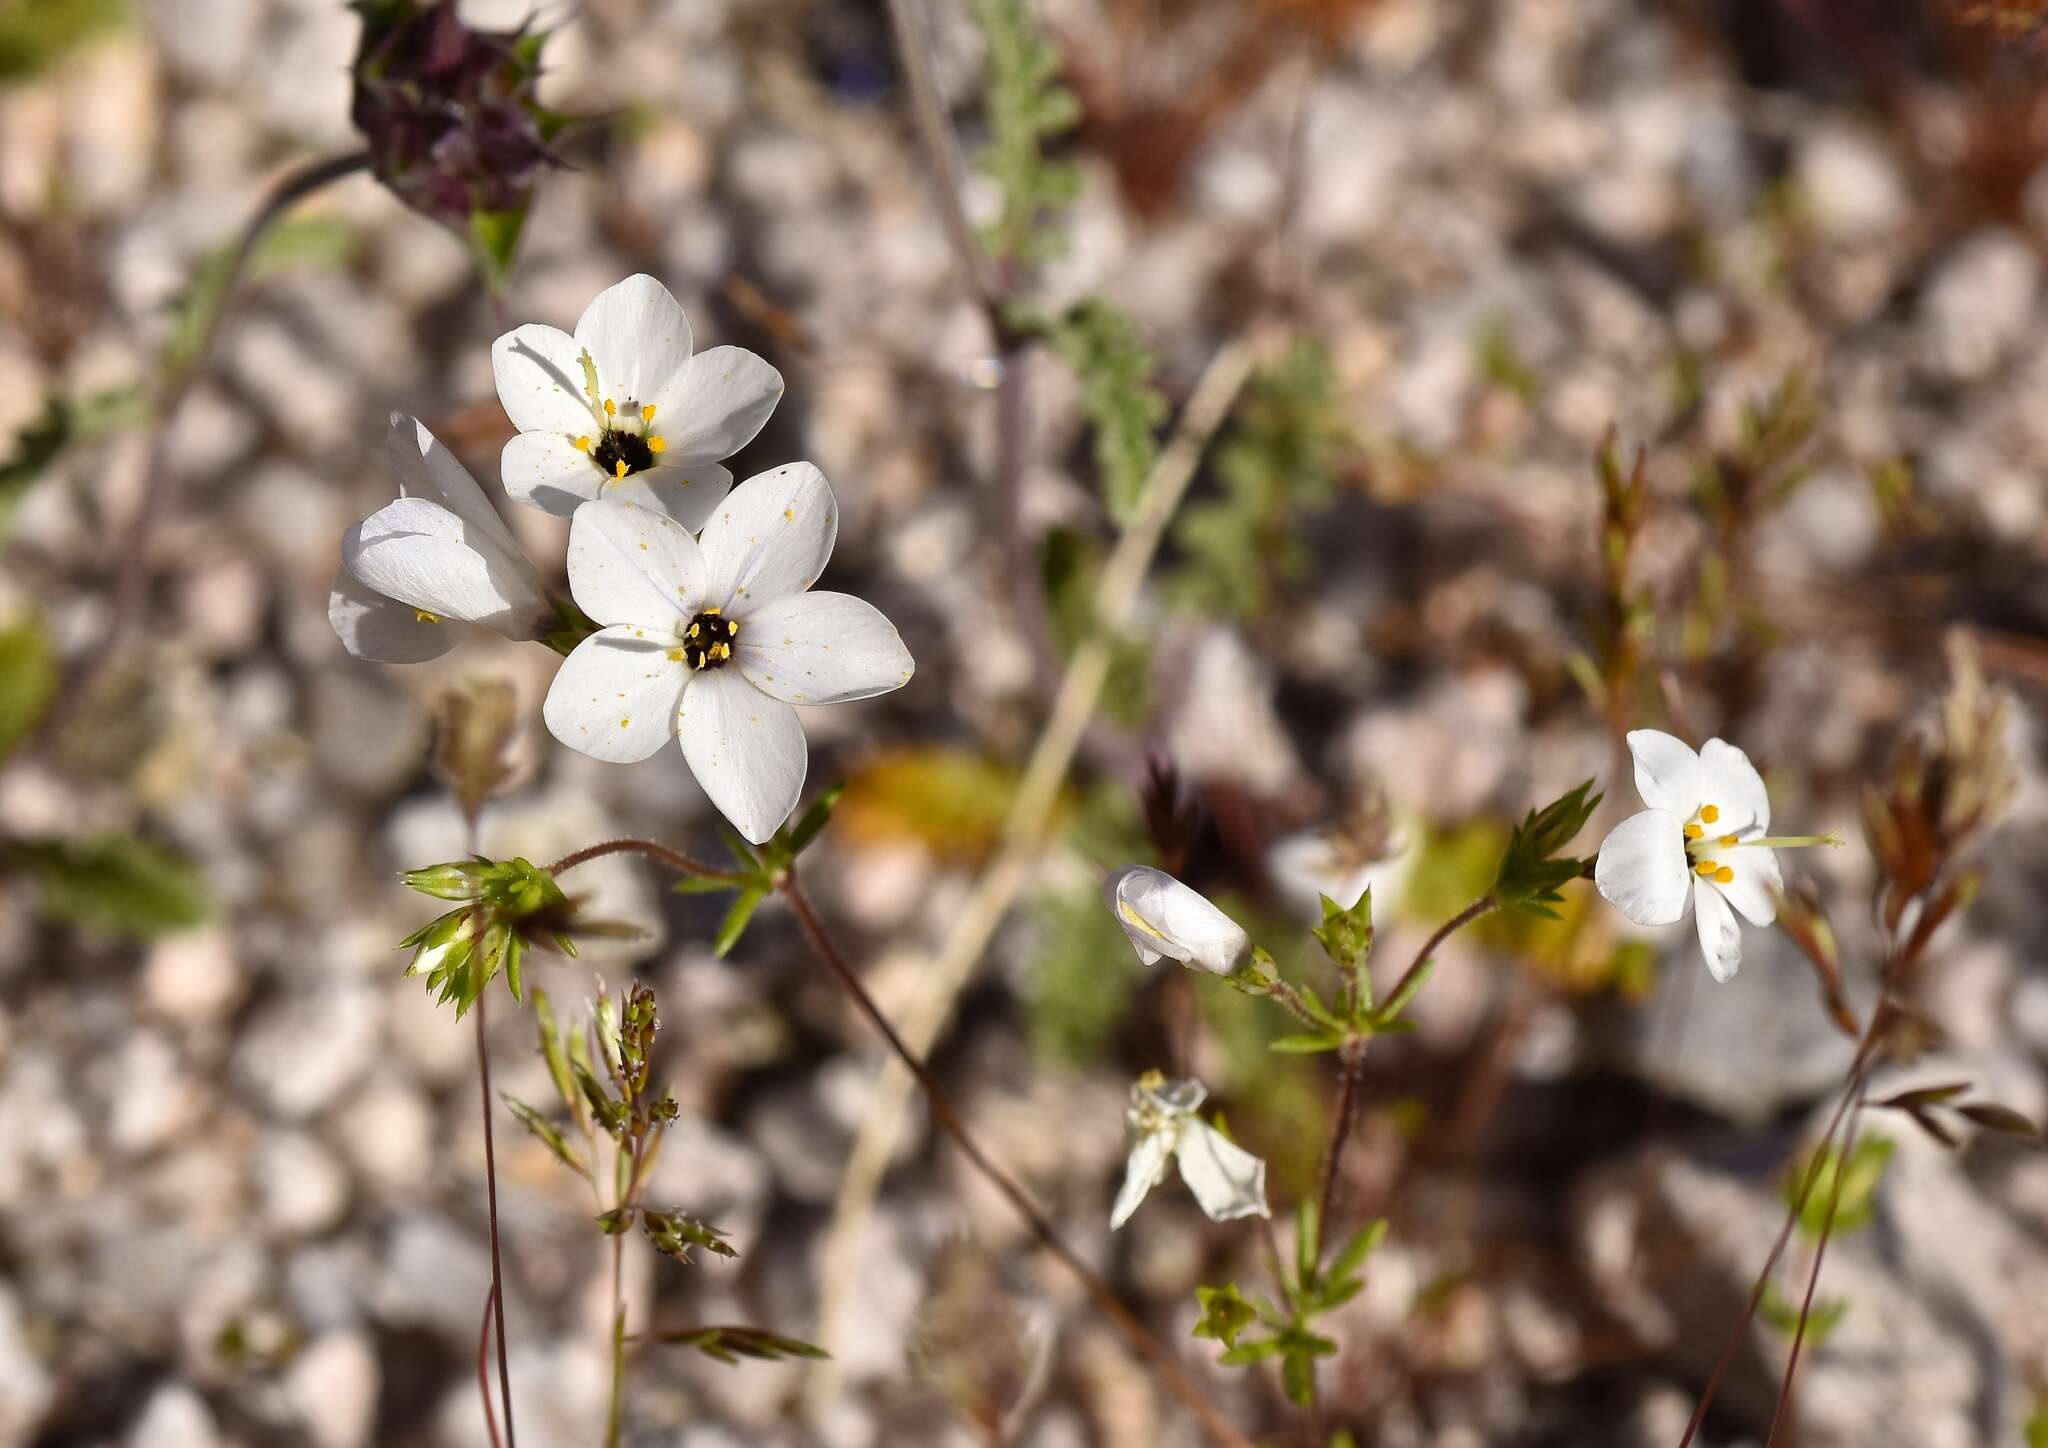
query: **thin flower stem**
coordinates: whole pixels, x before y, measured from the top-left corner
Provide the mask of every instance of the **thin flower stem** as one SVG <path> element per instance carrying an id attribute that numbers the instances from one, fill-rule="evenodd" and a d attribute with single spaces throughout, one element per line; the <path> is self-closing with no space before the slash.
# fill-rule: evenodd
<path id="1" fill-rule="evenodd" d="M 1268 996 L 1281 1005 L 1300 1022 L 1314 1031 L 1324 1030 L 1324 1023 L 1316 1018 L 1296 991 L 1284 981 L 1276 978 L 1267 991 Z"/>
<path id="2" fill-rule="evenodd" d="M 611 1238 L 611 1294 L 612 1310 L 611 1379 L 605 1448 L 616 1448 L 622 1435 L 625 1368 L 625 1310 L 623 1298 L 623 1257 L 625 1234 L 622 1230 Z M 617 1205 L 629 1206 L 638 1181 L 638 1165 L 635 1159 L 629 1166 L 627 1199 Z M 631 1151 L 637 1154 L 637 1134 Z"/>
<path id="3" fill-rule="evenodd" d="M 1214 1441 L 1230 1448 L 1251 1448 L 1248 1440 L 1225 1421 L 1176 1360 L 1095 1271 L 1064 1240 L 1017 1181 L 987 1154 L 957 1115 L 939 1083 L 893 1027 L 826 932 L 792 872 L 779 886 L 813 951 L 828 968 L 924 1092 L 934 1120 L 978 1172 L 1006 1199 L 1037 1240 L 1078 1278 L 1095 1303 L 1134 1350 L 1153 1365 L 1167 1385 L 1200 1420 Z"/>
<path id="4" fill-rule="evenodd" d="M 488 1351 L 491 1334 L 492 1314 L 497 1298 L 496 1287 L 494 1283 L 487 1295 L 480 1322 L 477 1357 L 477 1378 L 488 1438 L 494 1448 L 503 1448 L 491 1399 L 488 1368 Z"/>
<path id="5" fill-rule="evenodd" d="M 641 854 L 681 874 L 719 880 L 739 880 L 743 878 L 739 873 L 710 866 L 654 841 L 635 838 L 621 838 L 599 843 L 571 853 L 546 868 L 549 874 L 556 875 L 598 858 L 625 853 Z"/>
<path id="6" fill-rule="evenodd" d="M 1324 1242 L 1335 1238 L 1333 1214 L 1340 1174 L 1341 1158 L 1355 1122 L 1366 1037 L 1348 1041 L 1340 1050 L 1340 1076 L 1338 1100 L 1330 1138 L 1321 1163 L 1319 1199 Z M 1408 968 L 1382 999 L 1392 1000 L 1407 991 L 1446 939 L 1459 930 L 1493 910 L 1498 903 L 1490 892 L 1441 925 L 1419 949 Z"/>
<path id="7" fill-rule="evenodd" d="M 902 1032 L 914 1052 L 929 1052 L 977 962 L 1030 877 L 1064 782 L 1108 681 L 1113 661 L 1112 639 L 1130 622 L 1146 572 L 1205 452 L 1255 367 L 1280 341 L 1279 333 L 1261 326 L 1221 348 L 1212 358 L 1145 484 L 1137 514 L 1118 540 L 1098 583 L 1093 606 L 1097 629 L 1072 655 L 1004 820 L 997 849 L 955 916 L 930 967 L 919 973 L 920 990 L 904 1012 Z M 913 1083 L 907 1073 L 885 1063 L 845 1170 L 821 1254 L 817 1340 L 830 1349 L 852 1288 L 863 1228 L 902 1126 Z M 813 1366 L 805 1394 L 813 1404 L 829 1401 L 837 1375 L 833 1362 Z"/>
<path id="8" fill-rule="evenodd" d="M 1837 1165 L 1820 1236 L 1816 1245 L 1786 1369 L 1765 1446 L 1771 1448 L 1777 1443 L 1779 1430 L 1787 1416 L 1797 1371 L 1828 1243 L 1834 1226 L 1851 1154 L 1855 1146 L 1863 1103 L 1860 1091 L 1854 1106 L 1850 1111 L 1841 1146 L 1837 1154 Z"/>
<path id="9" fill-rule="evenodd" d="M 932 71 L 923 18 L 913 11 L 914 0 L 889 0 L 888 7 L 895 47 L 907 85 L 913 122 L 926 160 L 948 238 L 976 296 L 1000 337 L 1005 329 L 1001 318 L 1002 286 L 997 271 L 976 238 L 964 205 L 960 162 Z"/>
<path id="10" fill-rule="evenodd" d="M 1851 1079 L 1822 1137 L 1800 1187 L 1752 1289 L 1744 1309 L 1718 1357 L 1677 1448 L 1690 1448 L 1701 1428 L 1727 1368 L 1761 1304 L 1771 1274 L 1789 1242 L 1795 1226 L 1816 1183 L 1827 1152 L 1850 1107 L 1862 1092 L 1873 1038 L 1868 1036 L 1852 1068 Z"/>
<path id="11" fill-rule="evenodd" d="M 505 1312 L 498 1212 L 489 1063 L 486 1042 L 486 992 L 478 996 L 475 1008 L 476 1036 L 483 1120 L 492 1280 L 491 1298 L 495 1321 L 500 1392 L 504 1410 L 505 1448 L 517 1448 L 509 1377 L 509 1362 L 505 1328 Z"/>
<path id="12" fill-rule="evenodd" d="M 371 158 L 365 150 L 310 163 L 287 174 L 276 183 L 241 231 L 197 343 L 186 365 L 158 382 L 139 497 L 129 523 L 111 552 L 119 568 L 105 634 L 68 682 L 39 725 L 38 740 L 52 739 L 86 696 L 90 685 L 112 658 L 116 646 L 137 617 L 149 579 L 147 547 L 168 484 L 169 434 L 183 400 L 206 372 L 235 288 L 260 242 L 274 224 L 296 204 L 330 184 L 368 168 Z"/>

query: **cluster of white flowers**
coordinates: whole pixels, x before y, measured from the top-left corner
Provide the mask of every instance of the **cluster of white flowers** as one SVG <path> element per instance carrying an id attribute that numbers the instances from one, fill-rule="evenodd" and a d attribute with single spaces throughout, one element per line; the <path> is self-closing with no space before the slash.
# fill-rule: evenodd
<path id="1" fill-rule="evenodd" d="M 865 698 L 903 686 L 915 667 L 894 626 L 867 602 L 842 594 L 812 590 L 837 538 L 837 503 L 824 476 L 808 462 L 776 468 L 736 486 L 722 462 L 757 436 L 784 391 L 780 373 L 754 353 L 727 345 L 696 354 L 690 326 L 671 293 L 644 274 L 607 288 L 585 310 L 573 335 L 532 323 L 498 338 L 492 353 L 499 399 L 518 431 L 501 456 L 504 485 L 512 499 L 572 520 L 567 555 L 569 593 L 599 629 L 575 647 L 548 692 L 543 718 L 560 741 L 596 758 L 621 762 L 649 758 L 673 735 L 705 793 L 748 841 L 765 842 L 796 807 L 807 770 L 807 748 L 795 707 Z M 518 639 L 541 638 L 559 612 L 544 583 L 473 479 L 423 425 L 394 414 L 387 446 L 402 496 L 347 532 L 329 618 L 352 655 L 391 663 L 433 659 L 453 645 L 444 621 L 461 619 Z"/>

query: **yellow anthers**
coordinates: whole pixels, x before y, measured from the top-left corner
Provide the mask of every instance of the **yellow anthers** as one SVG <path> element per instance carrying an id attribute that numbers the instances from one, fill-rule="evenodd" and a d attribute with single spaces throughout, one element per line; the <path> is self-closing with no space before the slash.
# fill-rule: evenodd
<path id="1" fill-rule="evenodd" d="M 696 670 L 701 670 L 707 666 L 710 657 L 708 652 L 699 657 L 695 665 Z"/>
<path id="2" fill-rule="evenodd" d="M 721 607 L 713 606 L 707 606 L 700 611 L 704 614 L 716 616 L 722 613 Z"/>
<path id="3" fill-rule="evenodd" d="M 656 405 L 648 404 L 642 407 L 640 411 L 641 418 L 644 423 L 651 423 L 656 414 Z"/>
<path id="4" fill-rule="evenodd" d="M 649 452 L 657 455 L 663 453 L 667 447 L 665 441 L 660 435 L 650 435 L 645 439 Z"/>
<path id="5" fill-rule="evenodd" d="M 622 480 L 629 475 L 629 469 L 625 459 L 619 459 L 614 462 L 614 475 L 616 480 Z"/>
<path id="6" fill-rule="evenodd" d="M 740 621 L 735 619 L 727 621 L 727 626 L 728 636 L 735 638 L 740 630 Z"/>
<path id="7" fill-rule="evenodd" d="M 1728 847 L 1737 845 L 1739 842 L 1739 836 L 1732 834 L 1721 836 L 1718 842 L 1721 846 Z"/>
<path id="8" fill-rule="evenodd" d="M 1165 1084 L 1165 1078 L 1162 1072 L 1156 1069 L 1150 1069 L 1141 1074 L 1137 1081 L 1137 1085 L 1148 1091 L 1156 1091 Z"/>
<path id="9" fill-rule="evenodd" d="M 701 625 L 693 622 L 688 628 L 686 637 L 693 638 L 698 636 L 701 630 Z"/>
<path id="10" fill-rule="evenodd" d="M 1699 841 L 1703 836 L 1704 832 L 1701 826 L 1695 823 L 1688 823 L 1683 828 L 1684 837 L 1689 841 Z"/>
<path id="11" fill-rule="evenodd" d="M 1713 878 L 1717 883 L 1724 884 L 1732 883 L 1736 875 L 1731 866 L 1720 866 L 1714 873 Z"/>
<path id="12" fill-rule="evenodd" d="M 1713 860 L 1703 860 L 1695 865 L 1695 873 L 1703 877 L 1715 877 L 1721 867 Z"/>
<path id="13" fill-rule="evenodd" d="M 572 444 L 578 451 L 588 453 L 591 449 L 593 441 L 589 435 L 579 435 L 572 440 Z"/>
<path id="14" fill-rule="evenodd" d="M 414 611 L 416 620 L 423 623 L 432 624 L 438 624 L 442 621 L 439 616 L 429 611 L 415 607 Z"/>
<path id="15" fill-rule="evenodd" d="M 1717 806 L 1710 804 L 1702 806 L 1699 812 L 1699 818 L 1707 824 L 1715 823 L 1721 814 Z"/>
<path id="16" fill-rule="evenodd" d="M 603 402 L 603 410 L 608 418 L 615 417 L 617 412 L 617 407 L 615 401 L 608 398 Z"/>

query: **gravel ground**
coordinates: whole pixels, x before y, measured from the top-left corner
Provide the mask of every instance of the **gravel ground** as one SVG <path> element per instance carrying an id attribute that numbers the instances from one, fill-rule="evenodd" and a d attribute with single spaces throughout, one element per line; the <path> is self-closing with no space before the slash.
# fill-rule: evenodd
<path id="1" fill-rule="evenodd" d="M 2037 1119 L 2048 1109 L 2048 789 L 2037 719 L 2048 674 L 2048 133 L 2038 52 L 1924 16 L 1851 19 L 1831 5 L 1050 0 L 1040 10 L 1082 106 L 1068 247 L 1032 283 L 1048 304 L 1102 295 L 1132 315 L 1177 406 L 1220 346 L 1269 315 L 1327 348 L 1344 436 L 1330 500 L 1283 521 L 1303 559 L 1249 618 L 1149 589 L 1139 615 L 1151 659 L 1117 671 L 1147 702 L 1084 740 L 1071 820 L 978 968 L 934 1059 L 961 1110 L 1052 1216 L 1259 1442 L 1311 1442 L 1270 1373 L 1224 1369 L 1191 1333 L 1197 1282 L 1264 1281 L 1260 1236 L 1203 1219 L 1176 1185 L 1111 1238 L 1127 1082 L 1150 1065 L 1193 1067 L 1296 1200 L 1335 1091 L 1322 1061 L 1247 1067 L 1223 1020 L 1256 1007 L 1100 951 L 1085 830 L 1106 799 L 1129 829 L 1148 760 L 1168 765 L 1210 816 L 1188 876 L 1292 938 L 1303 890 L 1266 855 L 1284 835 L 1375 806 L 1398 848 L 1374 869 L 1383 971 L 1413 954 L 1478 841 L 1590 774 L 1609 792 L 1589 840 L 1634 806 L 1614 723 L 1574 680 L 1602 611 L 1600 447 L 1646 448 L 1649 498 L 1631 575 L 1667 625 L 1633 720 L 1738 740 L 1766 770 L 1780 819 L 1843 830 L 1849 847 L 1787 860 L 1828 901 L 1859 1010 L 1875 997 L 1863 793 L 1940 704 L 1958 630 L 2003 692 L 2011 780 L 1974 904 L 1939 933 L 1921 1003 L 1946 1032 L 1936 1054 L 1879 1082 L 1957 1081 Z M 988 851 L 986 811 L 888 784 L 877 761 L 1025 758 L 1057 672 L 1031 599 L 1044 537 L 1107 538 L 1078 385 L 1044 348 L 1017 362 L 1029 418 L 1017 496 L 1000 496 L 995 341 L 959 272 L 909 124 L 883 7 L 851 0 L 599 0 L 547 12 L 547 100 L 617 121 L 567 142 L 497 301 L 454 236 L 356 176 L 304 207 L 341 246 L 259 272 L 172 432 L 140 623 L 94 701 L 0 770 L 0 837 L 140 829 L 199 863 L 214 906 L 206 924 L 139 944 L 45 919 L 23 880 L 0 882 L 0 1445 L 485 1445 L 474 1358 L 490 1271 L 474 1039 L 402 972 L 396 941 L 432 913 L 396 872 L 461 853 L 463 822 L 426 762 L 435 698 L 466 677 L 508 678 L 521 698 L 520 783 L 484 813 L 481 848 L 540 861 L 621 832 L 716 850 L 713 811 L 674 755 L 612 767 L 554 745 L 538 722 L 554 654 L 485 637 L 410 669 L 349 660 L 324 613 L 342 528 L 388 500 L 384 417 L 418 413 L 493 487 L 503 440 L 488 343 L 517 321 L 569 324 L 597 290 L 644 269 L 674 289 L 705 343 L 751 346 L 783 370 L 789 394 L 734 474 L 808 457 L 834 481 L 842 524 L 827 583 L 882 606 L 918 659 L 909 688 L 809 717 L 813 780 L 857 779 L 808 869 L 816 897 L 887 1012 L 906 1008 Z M 1348 1193 L 1392 1221 L 1322 1377 L 1331 1422 L 1382 1445 L 1674 1445 L 1781 1219 L 1780 1177 L 1824 1124 L 1852 1055 L 1783 933 L 1754 931 L 1741 975 L 1714 986 L 1687 927 L 1637 933 L 1576 885 L 1588 923 L 1561 946 L 1498 930 L 1448 944 L 1406 1039 L 1375 1055 Z M 292 165 L 346 149 L 355 14 L 326 0 L 142 0 L 141 13 L 28 76 L 0 72 L 0 438 L 67 398 L 147 380 L 189 275 Z M 696 1447 L 976 1442 L 946 1384 L 1020 1398 L 1007 1441 L 1039 1448 L 1203 1441 L 1078 1291 L 913 1108 L 858 1247 L 829 1367 L 720 1363 L 664 1346 L 635 1356 L 626 1442 Z M 566 1009 L 637 974 L 660 994 L 662 1076 L 682 1106 L 652 1189 L 725 1230 L 739 1259 L 626 1257 L 634 1322 L 745 1322 L 815 1336 L 828 1223 L 884 1054 L 772 903 L 727 960 L 709 949 L 722 905 L 614 859 L 576 876 L 596 912 L 642 930 L 529 971 Z M 1986 1138 L 1946 1151 L 1899 1119 L 1873 1222 L 1829 1247 L 1822 1287 L 1849 1311 L 1802 1363 L 1796 1405 L 1806 1448 L 2017 1444 L 2048 1393 L 2048 1155 Z M 527 1448 L 597 1443 L 605 1416 L 610 1257 L 581 1186 L 500 1111 L 496 1137 L 515 1410 Z M 37 610 L 71 669 L 98 648 L 150 449 L 132 426 L 68 450 L 5 523 L 0 617 Z M 1797 494 L 1716 514 L 1697 480 L 1742 472 L 1745 417 L 1792 378 L 1811 421 Z M 1789 1344 L 1760 1324 L 1737 1351 L 1701 1444 L 1762 1444 Z M 934 78 L 970 148 L 981 139 L 981 42 L 964 6 L 928 3 Z M 552 1096 L 527 1015 L 496 992 L 486 1006 L 495 1087 L 536 1103 Z M 1099 975 L 1115 998 L 1082 1049 L 1053 1049 L 1048 1019 Z M 1570 966 L 1641 938 L 1641 977 L 1574 979 Z M 529 551 L 556 569 L 560 520 L 507 509 Z M 1871 480 L 1911 475 L 1913 503 L 1881 508 Z"/>

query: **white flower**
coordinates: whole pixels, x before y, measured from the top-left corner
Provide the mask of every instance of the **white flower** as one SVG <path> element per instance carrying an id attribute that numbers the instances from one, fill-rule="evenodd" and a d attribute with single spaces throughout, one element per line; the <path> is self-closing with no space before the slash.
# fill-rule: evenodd
<path id="1" fill-rule="evenodd" d="M 694 355 L 692 331 L 678 303 L 661 283 L 642 273 L 600 292 L 584 311 L 572 336 L 552 327 L 530 323 L 498 338 L 491 349 L 499 399 L 519 433 L 504 447 L 501 475 L 510 496 L 549 513 L 568 516 L 583 502 L 605 496 L 653 507 L 693 530 L 701 527 L 731 486 L 731 472 L 718 464 L 755 438 L 783 393 L 782 377 L 767 361 L 740 347 L 722 346 Z"/>
<path id="2" fill-rule="evenodd" d="M 561 742 L 600 759 L 622 763 L 647 758 L 678 733 L 686 761 L 711 800 L 750 842 L 766 841 L 797 804 L 807 768 L 807 747 L 794 705 L 843 702 L 892 691 L 910 680 L 914 664 L 891 622 L 867 602 L 835 592 L 806 592 L 825 566 L 836 536 L 836 501 L 818 468 L 800 462 L 753 477 L 731 492 L 697 539 L 671 518 L 641 506 L 607 500 L 584 504 L 574 515 L 567 552 L 569 583 L 577 603 L 602 628 L 577 646 L 556 676 L 544 703 L 544 719 Z"/>
<path id="3" fill-rule="evenodd" d="M 1762 779 L 1742 750 L 1715 737 L 1696 754 L 1678 738 L 1658 731 L 1641 729 L 1628 734 L 1638 790 L 1648 809 L 1620 823 L 1601 845 L 1594 874 L 1599 892 L 1636 924 L 1671 925 L 1695 910 L 1702 950 L 1712 976 L 1725 983 L 1740 965 L 1742 944 L 1736 911 L 1758 927 L 1772 924 L 1782 879 L 1773 849 L 1840 842 L 1831 836 L 1769 837 L 1770 805 Z"/>
<path id="4" fill-rule="evenodd" d="M 1365 811 L 1329 826 L 1300 831 L 1275 840 L 1266 851 L 1264 865 L 1278 895 L 1291 913 L 1311 926 L 1322 922 L 1321 898 L 1326 897 L 1347 908 L 1356 903 L 1369 886 L 1374 889 L 1376 905 L 1382 913 L 1398 898 L 1412 870 L 1413 855 L 1394 837 L 1386 819 L 1375 811 Z"/>
<path id="5" fill-rule="evenodd" d="M 1146 1073 L 1132 1086 L 1126 1120 L 1134 1135 L 1125 1178 L 1111 1212 L 1111 1230 L 1122 1227 L 1153 1187 L 1163 1179 L 1169 1158 L 1178 1158 L 1181 1176 L 1208 1217 L 1221 1222 L 1251 1215 L 1269 1216 L 1265 1193 L 1265 1164 L 1195 1115 L 1206 1095 L 1205 1087 L 1195 1080 L 1166 1081 L 1157 1071 Z"/>
<path id="6" fill-rule="evenodd" d="M 1145 965 L 1151 965 L 1164 956 L 1222 976 L 1235 972 L 1251 944 L 1245 931 L 1203 896 L 1165 872 L 1151 867 L 1129 866 L 1110 875 L 1102 886 L 1105 900 Z"/>
<path id="7" fill-rule="evenodd" d="M 469 473 L 424 426 L 405 414 L 392 413 L 386 439 L 386 454 L 399 478 L 400 498 L 349 529 L 343 536 L 342 561 L 330 593 L 329 620 L 350 654 L 359 658 L 390 663 L 420 662 L 444 654 L 455 642 L 443 620 L 465 620 L 517 639 L 537 638 L 553 614 L 540 577 Z"/>

